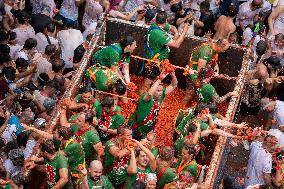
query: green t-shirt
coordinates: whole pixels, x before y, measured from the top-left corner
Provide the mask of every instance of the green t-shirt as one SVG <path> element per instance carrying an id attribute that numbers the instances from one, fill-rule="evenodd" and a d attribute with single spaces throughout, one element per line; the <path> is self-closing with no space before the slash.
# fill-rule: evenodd
<path id="1" fill-rule="evenodd" d="M 101 66 L 105 66 L 109 68 L 111 68 L 112 65 L 117 66 L 119 65 L 119 61 L 123 60 L 122 61 L 128 64 L 130 63 L 130 57 L 129 55 L 123 56 L 123 50 L 120 44 L 116 43 L 111 45 L 110 45 L 103 48 L 97 51 L 93 56 L 93 61 L 92 59 L 93 64 L 96 64 L 98 62 Z"/>
<path id="2" fill-rule="evenodd" d="M 158 179 L 157 186 L 159 186 L 159 188 L 164 188 L 165 185 L 169 183 L 177 181 L 178 179 L 177 175 L 176 175 L 171 168 L 167 168 L 159 180 Z M 159 172 L 156 174 L 159 175 Z"/>
<path id="3" fill-rule="evenodd" d="M 159 102 L 155 102 L 153 98 L 152 97 L 149 101 L 145 101 L 144 98 L 147 93 L 142 94 L 138 103 L 136 111 L 132 114 L 129 120 L 129 124 L 133 126 L 134 125 L 136 124 L 135 119 L 136 116 L 137 122 L 138 124 L 142 123 L 150 114 L 150 113 L 154 113 L 155 115 L 146 123 L 138 127 L 138 129 L 139 133 L 145 135 L 149 133 L 154 127 L 155 122 L 156 124 L 157 115 L 158 117 L 159 107 L 160 105 L 163 101 L 165 97 L 166 88 L 164 86 L 163 91 L 160 101 L 159 99 Z M 155 104 L 154 103 L 158 103 L 157 109 L 154 111 L 152 111 L 154 107 Z"/>
<path id="4" fill-rule="evenodd" d="M 63 155 L 59 153 L 57 153 L 55 157 L 52 161 L 48 161 L 46 158 L 44 161 L 47 177 L 48 188 L 52 188 L 58 181 L 60 179 L 59 170 L 63 168 L 67 168 L 68 170 L 68 162 L 67 158 Z M 69 186 L 69 183 L 68 184 Z"/>
<path id="5" fill-rule="evenodd" d="M 157 147 L 153 147 L 151 150 L 151 151 L 155 158 L 157 158 L 157 157 L 159 154 L 159 149 Z"/>
<path id="6" fill-rule="evenodd" d="M 110 129 L 117 129 L 120 125 L 124 124 L 124 115 L 121 114 L 121 108 L 118 106 L 116 106 L 113 112 L 114 113 L 107 114 L 103 114 L 102 106 L 101 106 L 100 102 L 96 99 L 93 106 L 97 113 L 97 117 L 100 119 L 101 119 L 103 116 L 105 121 L 100 121 L 99 124 L 99 125 L 103 125 Z M 98 130 L 101 140 L 101 141 L 105 143 L 106 141 L 110 140 L 111 135 L 100 130 Z"/>
<path id="7" fill-rule="evenodd" d="M 88 68 L 86 72 L 86 76 L 93 82 L 97 90 L 103 91 L 107 91 L 112 85 L 116 83 L 118 79 L 119 79 L 117 75 L 112 72 L 109 68 L 105 67 L 99 67 L 93 66 L 89 68 Z"/>
<path id="8" fill-rule="evenodd" d="M 137 168 L 137 173 L 135 174 L 128 174 L 128 176 L 126 182 L 126 188 L 124 189 L 131 189 L 136 180 L 139 180 L 143 182 L 145 181 L 145 178 L 146 174 L 150 173 L 154 173 L 153 172 L 149 166 L 144 170 L 143 170 L 139 168 Z"/>
<path id="9" fill-rule="evenodd" d="M 78 166 L 79 164 L 83 164 L 85 156 L 84 151 L 82 147 L 77 141 L 73 140 L 74 141 L 70 141 L 70 142 L 63 150 L 63 151 L 67 156 L 70 169 L 71 173 L 79 173 Z"/>
<path id="10" fill-rule="evenodd" d="M 0 187 L 0 189 L 11 189 L 11 185 L 9 184 L 5 185 L 4 187 Z"/>
<path id="11" fill-rule="evenodd" d="M 88 183 L 89 189 L 112 189 L 114 188 L 112 184 L 106 176 L 102 175 L 98 181 L 94 182 L 90 177 L 89 175 L 88 178 Z M 79 187 L 81 188 L 79 189 L 85 189 L 83 188 Z"/>
<path id="12" fill-rule="evenodd" d="M 196 92 L 198 97 L 198 101 L 200 102 L 204 102 L 207 103 L 212 101 L 214 96 L 217 94 L 214 87 L 209 83 L 205 84 L 197 89 Z"/>
<path id="13" fill-rule="evenodd" d="M 209 121 L 204 122 L 203 120 L 199 119 L 200 127 L 201 131 L 202 131 L 206 130 L 209 126 Z M 211 115 L 212 117 L 213 122 L 216 118 L 216 116 L 214 115 Z"/>
<path id="14" fill-rule="evenodd" d="M 71 128 L 75 134 L 76 138 L 77 136 L 77 141 L 82 145 L 85 155 L 86 160 L 96 160 L 97 158 L 97 153 L 95 150 L 93 146 L 98 143 L 101 142 L 100 139 L 99 135 L 97 131 L 93 129 L 91 129 L 86 132 L 82 134 L 78 130 L 78 126 L 77 124 L 73 124 L 72 126 L 71 124 Z M 80 133 L 80 137 L 79 135 Z"/>
<path id="15" fill-rule="evenodd" d="M 216 53 L 212 48 L 211 46 L 207 44 L 204 44 L 198 48 L 192 53 L 191 57 L 191 61 L 196 63 L 200 60 L 199 59 L 205 60 L 209 65 L 210 61 L 212 58 Z M 189 76 L 192 81 L 195 81 L 197 77 L 197 74 L 192 74 Z M 193 70 L 197 70 L 198 65 L 197 64 L 193 64 L 192 67 Z"/>
<path id="16" fill-rule="evenodd" d="M 159 53 L 160 55 L 158 58 L 159 60 L 168 59 L 170 50 L 168 46 L 167 45 L 171 40 L 172 39 L 168 34 L 168 33 L 159 28 L 155 23 L 153 24 L 152 24 L 148 32 L 147 41 L 147 45 L 149 46 L 146 54 L 147 58 L 152 58 L 155 54 Z"/>
<path id="17" fill-rule="evenodd" d="M 116 144 L 111 140 L 110 140 L 105 143 L 105 154 L 104 163 L 107 174 L 108 179 L 114 184 L 112 185 L 117 185 L 121 184 L 126 181 L 127 175 L 127 171 L 129 156 L 119 159 L 113 156 L 109 151 L 111 147 L 116 146 Z M 118 164 L 115 162 L 119 162 Z"/>
<path id="18" fill-rule="evenodd" d="M 191 111 L 186 114 L 182 113 L 184 112 L 179 112 L 179 113 L 176 120 L 177 125 L 176 128 L 179 132 L 181 132 L 183 137 L 187 135 L 186 127 L 189 122 L 194 118 L 193 111 L 193 110 Z"/>

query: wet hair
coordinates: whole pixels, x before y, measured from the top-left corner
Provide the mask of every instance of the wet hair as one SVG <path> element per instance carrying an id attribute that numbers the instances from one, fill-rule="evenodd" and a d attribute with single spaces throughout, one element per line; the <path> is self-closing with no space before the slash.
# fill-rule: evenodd
<path id="1" fill-rule="evenodd" d="M 144 16 L 146 24 L 147 23 L 148 23 L 152 21 L 155 17 L 157 13 L 157 9 L 147 9 Z"/>
<path id="2" fill-rule="evenodd" d="M 214 71 L 211 67 L 210 65 L 205 66 L 207 67 L 202 68 L 198 74 L 198 79 L 202 81 L 203 80 L 207 78 L 209 78 L 213 76 L 214 75 Z"/>
<path id="3" fill-rule="evenodd" d="M 93 117 L 97 116 L 96 115 L 96 112 L 92 110 L 84 110 L 83 112 L 85 116 L 85 122 L 92 123 L 93 119 Z"/>
<path id="4" fill-rule="evenodd" d="M 46 85 L 48 83 L 49 79 L 49 77 L 47 73 L 40 73 L 37 79 L 38 79 L 39 85 L 42 86 Z"/>
<path id="5" fill-rule="evenodd" d="M 0 44 L 0 53 L 7 54 L 11 53 L 10 52 L 10 47 L 6 44 Z"/>
<path id="6" fill-rule="evenodd" d="M 135 157 L 138 157 L 139 156 L 141 151 L 144 151 L 140 148 L 139 148 L 135 150 Z"/>
<path id="7" fill-rule="evenodd" d="M 52 23 L 48 23 L 45 27 L 47 31 L 53 33 L 55 30 L 55 25 Z"/>
<path id="8" fill-rule="evenodd" d="M 10 141 L 6 144 L 5 149 L 5 150 L 7 153 L 12 150 L 15 149 L 19 148 L 18 144 L 16 140 L 11 140 L 13 141 Z"/>
<path id="9" fill-rule="evenodd" d="M 64 140 L 67 140 L 71 138 L 74 134 L 71 128 L 67 127 L 59 127 L 57 133 L 58 131 L 59 136 L 63 137 Z"/>
<path id="10" fill-rule="evenodd" d="M 195 156 L 196 155 L 196 151 L 194 145 L 186 143 L 183 144 L 183 149 L 187 150 L 189 155 L 190 154 L 191 154 Z"/>
<path id="11" fill-rule="evenodd" d="M 157 14 L 156 19 L 156 23 L 159 24 L 165 24 L 167 20 L 167 13 L 164 11 L 159 11 Z"/>
<path id="12" fill-rule="evenodd" d="M 174 4 L 171 6 L 171 10 L 173 13 L 177 13 L 183 9 L 181 2 Z"/>
<path id="13" fill-rule="evenodd" d="M 211 114 L 217 114 L 218 112 L 218 105 L 217 107 L 216 103 L 212 102 L 208 104 L 209 110 Z"/>
<path id="14" fill-rule="evenodd" d="M 9 34 L 9 41 L 15 40 L 17 37 L 17 36 L 16 32 L 10 31 Z"/>
<path id="15" fill-rule="evenodd" d="M 0 141 L 0 149 L 4 149 L 4 148 L 6 145 L 5 138 L 4 140 L 1 136 Z"/>
<path id="16" fill-rule="evenodd" d="M 109 107 L 109 108 L 114 106 L 114 101 L 113 97 L 109 96 L 105 96 L 102 100 L 101 102 L 101 106 L 104 107 Z"/>
<path id="17" fill-rule="evenodd" d="M 37 45 L 37 40 L 33 38 L 29 38 L 25 41 L 24 46 L 23 48 L 31 50 L 32 49 L 36 47 Z"/>
<path id="18" fill-rule="evenodd" d="M 0 54 L 0 65 L 4 65 L 3 64 L 8 62 L 12 60 L 9 54 L 1 53 Z"/>
<path id="19" fill-rule="evenodd" d="M 64 68 L 65 64 L 65 62 L 61 59 L 56 60 L 52 61 L 52 70 L 57 73 L 58 72 L 59 72 Z"/>
<path id="20" fill-rule="evenodd" d="M 166 146 L 162 148 L 160 154 L 160 158 L 163 160 L 168 161 L 172 160 L 172 157 L 173 159 L 175 153 L 175 149 L 173 147 L 169 146 Z"/>
<path id="21" fill-rule="evenodd" d="M 49 140 L 45 141 L 45 142 L 41 144 L 41 150 L 42 152 L 46 152 L 50 154 L 55 154 L 57 150 L 56 149 L 54 144 L 52 140 Z"/>
<path id="22" fill-rule="evenodd" d="M 22 58 L 17 58 L 15 62 L 16 64 L 16 69 L 21 68 L 27 68 L 29 65 L 29 63 L 26 59 Z"/>
<path id="23" fill-rule="evenodd" d="M 2 76 L 3 74 L 6 78 L 7 79 L 11 81 L 14 81 L 16 77 L 16 70 L 11 66 L 7 66 L 9 67 L 4 67 L 2 70 Z"/>
<path id="24" fill-rule="evenodd" d="M 232 18 L 234 18 L 238 13 L 238 9 L 236 5 L 232 4 L 228 7 L 227 15 Z"/>
<path id="25" fill-rule="evenodd" d="M 53 44 L 49 44 L 51 45 L 47 45 L 45 48 L 45 54 L 50 55 L 52 55 L 56 50 L 56 46 Z"/>
<path id="26" fill-rule="evenodd" d="M 1 42 L 5 41 L 9 39 L 9 35 L 5 30 L 1 29 L 0 32 L 0 42 Z"/>
<path id="27" fill-rule="evenodd" d="M 126 36 L 126 37 L 122 39 L 119 43 L 121 45 L 122 49 L 123 49 L 129 45 L 132 45 L 135 41 L 133 37 L 131 36 Z"/>
<path id="28" fill-rule="evenodd" d="M 82 59 L 86 50 L 85 49 L 83 45 L 80 45 L 74 50 L 73 63 L 79 63 Z"/>
<path id="29" fill-rule="evenodd" d="M 24 131 L 20 133 L 19 134 L 17 137 L 17 142 L 20 147 L 23 146 L 21 147 L 25 147 L 29 138 L 29 137 L 31 133 L 28 131 Z"/>
<path id="30" fill-rule="evenodd" d="M 115 88 L 115 92 L 119 95 L 124 95 L 126 91 L 126 89 L 127 89 L 125 84 L 123 83 L 121 79 L 117 80 L 117 82 L 112 86 Z"/>
<path id="31" fill-rule="evenodd" d="M 203 102 L 199 103 L 194 111 L 194 115 L 199 115 L 197 114 L 201 113 L 201 111 L 207 108 L 209 108 L 208 104 Z"/>

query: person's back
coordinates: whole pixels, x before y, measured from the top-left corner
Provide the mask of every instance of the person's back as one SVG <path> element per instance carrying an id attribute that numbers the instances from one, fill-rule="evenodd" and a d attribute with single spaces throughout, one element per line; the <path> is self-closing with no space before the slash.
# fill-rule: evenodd
<path id="1" fill-rule="evenodd" d="M 223 16 L 225 15 L 220 16 L 216 22 L 215 25 L 216 35 L 215 33 L 214 39 L 218 40 L 219 39 L 228 39 L 230 34 L 235 32 L 236 28 L 235 24 L 234 24 L 233 20 L 237 13 L 237 9 L 235 5 L 230 5 L 228 11 L 228 16 Z"/>

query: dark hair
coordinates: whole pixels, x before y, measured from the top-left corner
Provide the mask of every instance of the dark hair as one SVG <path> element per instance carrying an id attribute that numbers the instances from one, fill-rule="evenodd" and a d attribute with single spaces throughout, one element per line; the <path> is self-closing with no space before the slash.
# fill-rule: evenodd
<path id="1" fill-rule="evenodd" d="M 40 73 L 37 79 L 38 79 L 40 86 L 43 86 L 47 84 L 50 78 L 49 77 L 47 73 Z"/>
<path id="2" fill-rule="evenodd" d="M 16 69 L 21 68 L 27 68 L 29 65 L 29 63 L 26 59 L 22 58 L 17 58 L 15 64 L 16 62 Z"/>
<path id="3" fill-rule="evenodd" d="M 53 44 L 49 44 L 51 45 L 47 45 L 45 48 L 45 54 L 50 55 L 52 55 L 56 50 L 56 46 Z"/>
<path id="4" fill-rule="evenodd" d="M 217 107 L 216 103 L 212 102 L 208 104 L 208 107 L 211 114 L 217 114 L 218 112 L 218 105 Z"/>
<path id="5" fill-rule="evenodd" d="M 119 43 L 121 45 L 122 49 L 123 49 L 129 45 L 132 45 L 135 41 L 133 37 L 131 36 L 126 36 L 126 37 L 122 39 Z"/>
<path id="6" fill-rule="evenodd" d="M 0 65 L 4 65 L 3 64 L 8 62 L 11 61 L 11 58 L 9 54 L 0 53 Z"/>
<path id="7" fill-rule="evenodd" d="M 109 96 L 105 96 L 102 100 L 101 102 L 101 106 L 104 107 L 109 107 L 109 108 L 114 106 L 114 101 L 113 97 Z"/>
<path id="8" fill-rule="evenodd" d="M 9 35 L 5 30 L 1 29 L 0 32 L 0 42 L 1 42 L 5 41 L 9 39 Z"/>
<path id="9" fill-rule="evenodd" d="M 55 25 L 53 23 L 49 23 L 44 27 L 48 30 L 46 31 L 53 33 L 55 30 Z"/>
<path id="10" fill-rule="evenodd" d="M 187 129 L 187 133 L 193 133 L 197 130 L 197 126 L 193 123 L 192 122 L 187 126 L 186 131 Z"/>
<path id="11" fill-rule="evenodd" d="M 200 10 L 202 10 L 209 11 L 210 7 L 210 3 L 206 1 L 204 1 L 200 3 Z"/>
<path id="12" fill-rule="evenodd" d="M 162 24 L 166 23 L 167 19 L 167 13 L 164 11 L 160 11 L 157 13 L 156 20 L 157 25 L 158 24 Z"/>
<path id="13" fill-rule="evenodd" d="M 259 57 L 264 54 L 265 54 L 267 48 L 266 47 L 266 42 L 262 40 L 260 40 L 257 44 L 256 48 L 256 52 Z"/>
<path id="14" fill-rule="evenodd" d="M 10 31 L 9 34 L 9 41 L 15 40 L 17 37 L 17 36 L 16 32 Z"/>
<path id="15" fill-rule="evenodd" d="M 2 76 L 3 74 L 6 78 L 7 79 L 11 81 L 14 81 L 16 77 L 16 70 L 11 66 L 7 66 L 9 67 L 4 67 L 2 70 Z"/>
<path id="16" fill-rule="evenodd" d="M 45 142 L 41 144 L 41 150 L 42 152 L 46 152 L 50 154 L 55 154 L 57 150 L 56 149 L 54 144 L 52 140 L 49 140 L 45 141 Z"/>
<path id="17" fill-rule="evenodd" d="M 283 33 L 279 33 L 275 35 L 275 40 L 280 38 L 281 39 L 283 40 L 284 38 L 284 34 Z"/>
<path id="18" fill-rule="evenodd" d="M 148 23 L 152 21 L 155 17 L 157 12 L 157 9 L 147 9 L 144 16 L 146 24 L 147 23 Z"/>
<path id="19" fill-rule="evenodd" d="M 37 40 L 33 38 L 29 38 L 25 41 L 24 46 L 23 48 L 31 50 L 32 49 L 37 46 Z"/>
<path id="20" fill-rule="evenodd" d="M 10 52 L 10 48 L 9 45 L 5 44 L 0 44 L 0 53 L 7 54 L 11 53 Z"/>
<path id="21" fill-rule="evenodd" d="M 281 65 L 279 57 L 275 56 L 271 56 L 267 59 L 267 63 L 272 66 L 272 68 L 277 70 L 277 69 L 281 68 Z"/>
<path id="22" fill-rule="evenodd" d="M 71 138 L 74 134 L 71 128 L 67 127 L 60 127 L 59 126 L 58 131 L 59 136 L 63 137 L 64 140 L 67 140 Z"/>
<path id="23" fill-rule="evenodd" d="M 199 115 L 197 114 L 201 113 L 201 111 L 207 108 L 209 108 L 208 104 L 203 102 L 200 102 L 197 106 L 195 110 L 194 111 L 194 115 Z"/>
<path id="24" fill-rule="evenodd" d="M 196 151 L 194 145 L 186 143 L 183 144 L 183 149 L 187 150 L 189 155 L 190 154 L 191 154 L 195 156 L 196 155 Z"/>
<path id="25" fill-rule="evenodd" d="M 171 10 L 173 13 L 177 13 L 183 9 L 181 2 L 174 4 L 171 6 Z"/>
<path id="26" fill-rule="evenodd" d="M 59 60 L 55 60 L 51 62 L 52 64 L 52 70 L 57 73 L 58 72 L 59 72 L 64 68 L 65 64 L 65 62 L 61 59 L 57 59 Z"/>
<path id="27" fill-rule="evenodd" d="M 126 91 L 126 89 L 127 89 L 125 84 L 123 83 L 121 79 L 117 80 L 117 82 L 112 86 L 115 88 L 115 92 L 119 95 L 124 95 Z"/>
<path id="28" fill-rule="evenodd" d="M 4 148 L 3 149 L 4 150 L 6 149 L 3 147 L 7 146 L 6 145 L 5 139 L 1 138 L 0 139 L 0 149 Z"/>
<path id="29" fill-rule="evenodd" d="M 92 123 L 93 119 L 93 116 L 94 118 L 96 116 L 96 112 L 92 110 L 84 110 L 84 112 L 83 112 L 85 115 L 85 122 Z"/>
<path id="30" fill-rule="evenodd" d="M 232 4 L 228 7 L 228 10 L 227 15 L 232 18 L 236 16 L 238 13 L 238 9 L 236 5 Z"/>
<path id="31" fill-rule="evenodd" d="M 80 45 L 74 50 L 73 63 L 79 63 L 82 59 L 86 50 L 85 49 L 83 45 Z"/>
<path id="32" fill-rule="evenodd" d="M 225 176 L 223 179 L 223 188 L 226 189 L 230 189 L 234 188 L 234 178 L 230 176 Z"/>
<path id="33" fill-rule="evenodd" d="M 0 116 L 0 127 L 4 125 L 3 124 L 6 122 L 6 118 L 2 116 Z"/>
<path id="34" fill-rule="evenodd" d="M 120 125 L 117 129 L 117 133 L 120 134 L 124 134 L 125 130 L 131 130 L 131 125 L 129 124 L 124 124 Z"/>
<path id="35" fill-rule="evenodd" d="M 146 184 L 143 182 L 139 180 L 137 180 L 133 183 L 133 187 L 132 185 L 131 189 L 145 189 L 146 188 Z"/>
<path id="36" fill-rule="evenodd" d="M 23 146 L 21 147 L 25 147 L 29 138 L 30 134 L 30 132 L 28 131 L 24 131 L 20 133 L 19 133 L 17 137 L 17 142 L 20 147 Z"/>
<path id="37" fill-rule="evenodd" d="M 19 23 L 20 24 L 24 24 L 30 19 L 30 15 L 25 11 L 24 11 L 20 10 L 22 11 L 17 11 L 15 15 L 15 16 L 17 19 Z"/>
<path id="38" fill-rule="evenodd" d="M 166 147 L 161 148 L 160 157 L 162 160 L 168 161 L 170 160 L 174 157 L 175 151 L 174 147 L 168 146 L 164 146 Z"/>
<path id="39" fill-rule="evenodd" d="M 18 144 L 16 140 L 11 140 L 13 141 L 9 141 L 6 145 L 5 150 L 7 153 L 12 150 L 15 149 L 19 148 Z"/>
<path id="40" fill-rule="evenodd" d="M 203 80 L 207 78 L 209 78 L 213 76 L 214 75 L 214 71 L 211 67 L 210 65 L 205 66 L 207 67 L 202 68 L 198 74 L 198 79 L 202 81 Z"/>

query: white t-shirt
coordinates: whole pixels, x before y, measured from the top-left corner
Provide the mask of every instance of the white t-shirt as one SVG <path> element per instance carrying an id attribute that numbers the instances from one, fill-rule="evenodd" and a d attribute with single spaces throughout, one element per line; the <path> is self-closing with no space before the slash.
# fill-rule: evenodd
<path id="1" fill-rule="evenodd" d="M 283 12 L 275 19 L 274 24 L 273 26 L 276 34 L 281 33 L 283 34 L 284 32 L 284 12 Z M 278 4 L 276 5 L 279 6 L 284 6 L 284 0 L 279 0 Z"/>
<path id="2" fill-rule="evenodd" d="M 77 1 L 75 0 L 63 0 L 62 5 L 60 10 L 60 14 L 64 17 L 72 20 L 75 21 L 78 19 L 78 8 L 75 3 Z"/>
<path id="3" fill-rule="evenodd" d="M 262 146 L 262 143 L 258 141 L 255 141 L 251 143 L 250 150 L 250 154 L 247 167 L 247 172 L 245 180 L 245 188 L 251 185 L 262 184 L 264 184 L 263 176 L 265 173 L 269 174 L 271 173 L 272 165 L 272 155 L 265 150 Z"/>
<path id="4" fill-rule="evenodd" d="M 284 126 L 284 102 L 282 101 L 277 100 L 276 103 L 275 109 L 274 109 L 273 113 L 273 117 L 276 122 L 272 127 L 274 129 L 278 129 L 280 127 Z"/>
<path id="5" fill-rule="evenodd" d="M 15 124 L 7 124 L 6 128 L 5 128 L 4 132 L 3 132 L 1 137 L 5 140 L 6 144 L 9 142 L 14 140 L 13 135 L 14 137 L 17 130 L 17 128 Z"/>
<path id="6" fill-rule="evenodd" d="M 32 155 L 33 149 L 35 146 L 37 142 L 34 140 L 28 140 L 25 148 L 24 151 L 23 150 L 25 161 L 27 159 Z"/>
<path id="7" fill-rule="evenodd" d="M 37 33 L 36 35 L 37 45 L 36 50 L 37 48 L 38 52 L 43 53 L 45 52 L 45 49 L 47 45 L 49 45 L 47 38 L 43 33 Z M 55 38 L 51 36 L 48 36 L 51 44 L 57 45 L 56 46 L 58 49 L 58 40 Z"/>
<path id="8" fill-rule="evenodd" d="M 6 171 L 10 173 L 12 178 L 21 172 L 21 168 L 23 167 L 19 166 L 15 166 L 11 160 L 10 159 L 6 159 L 8 160 L 5 160 L 4 164 L 3 164 L 5 168 Z"/>
<path id="9" fill-rule="evenodd" d="M 282 145 L 280 146 L 284 145 L 284 133 L 277 129 L 270 129 L 269 132 L 269 134 L 274 136 L 276 137 L 278 141 L 276 145 L 274 146 L 276 147 Z"/>
<path id="10" fill-rule="evenodd" d="M 73 66 L 73 62 L 74 50 L 80 45 L 84 42 L 83 36 L 81 32 L 79 30 L 73 29 L 70 29 L 66 30 L 61 30 L 57 35 L 58 42 L 62 52 L 61 54 L 61 58 L 64 60 L 65 64 L 65 68 L 72 68 Z"/>
<path id="11" fill-rule="evenodd" d="M 50 73 L 48 72 L 52 71 L 52 64 L 45 58 L 39 53 L 38 52 L 37 65 L 36 73 L 34 73 L 33 78 L 32 78 L 34 82 L 36 80 L 41 73 Z"/>
<path id="12" fill-rule="evenodd" d="M 242 21 L 243 21 L 244 26 L 246 27 L 250 24 L 251 25 L 253 24 L 253 20 L 254 16 L 256 16 L 261 10 L 262 9 L 253 10 L 255 11 L 251 10 L 250 6 L 250 2 L 246 2 L 246 3 L 241 4 L 239 10 L 236 21 L 236 25 L 239 26 L 239 22 Z"/>
<path id="13" fill-rule="evenodd" d="M 16 37 L 17 36 L 15 40 L 16 40 L 17 44 L 21 45 L 23 46 L 25 42 L 28 38 L 35 38 L 35 32 L 32 26 L 26 26 L 28 27 L 23 27 L 19 28 L 19 27 L 12 30 L 12 31 L 16 33 Z"/>
<path id="14" fill-rule="evenodd" d="M 10 49 L 10 53 L 9 54 L 13 60 L 16 60 L 16 56 L 19 51 L 24 47 L 18 44 L 14 44 L 16 45 L 9 45 Z"/>

